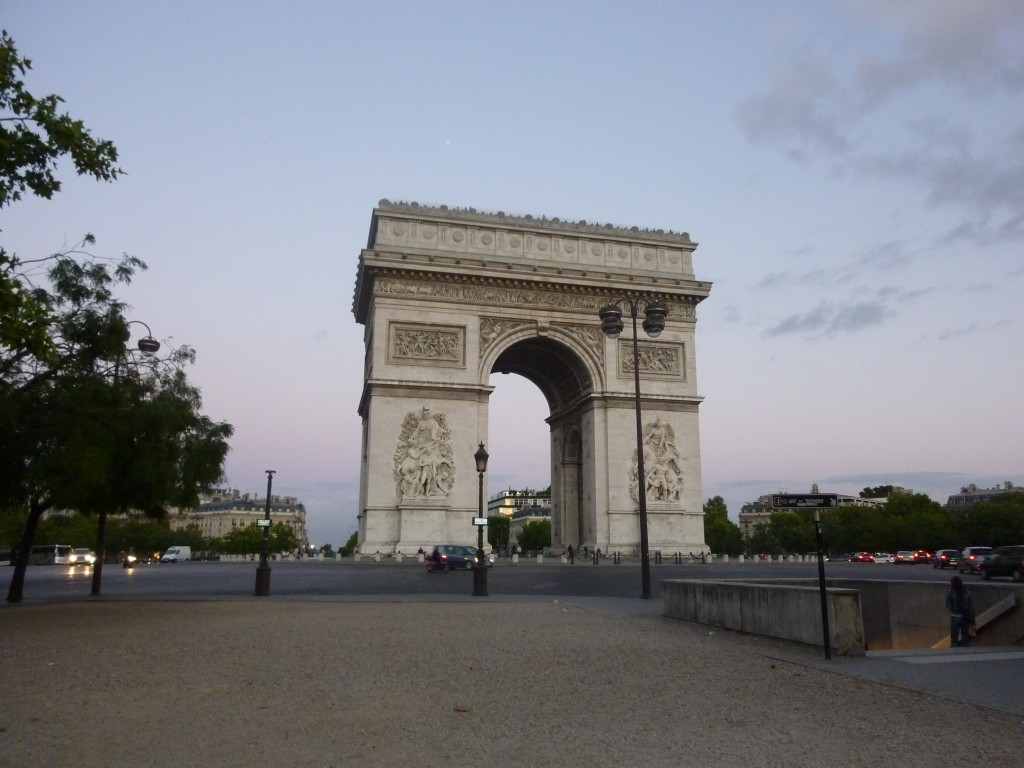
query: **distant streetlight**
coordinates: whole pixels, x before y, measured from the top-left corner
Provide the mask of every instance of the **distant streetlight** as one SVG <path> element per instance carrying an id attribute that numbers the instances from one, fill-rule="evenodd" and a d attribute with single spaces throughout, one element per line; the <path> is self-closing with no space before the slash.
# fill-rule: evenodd
<path id="1" fill-rule="evenodd" d="M 256 521 L 263 529 L 263 534 L 259 565 L 257 569 L 255 589 L 255 596 L 270 596 L 270 581 L 271 569 L 269 565 L 269 551 L 271 516 L 272 480 L 276 470 L 265 470 L 268 477 L 266 501 L 264 519 Z"/>
<path id="2" fill-rule="evenodd" d="M 625 297 L 614 300 L 599 311 L 603 331 L 609 338 L 616 339 L 624 329 L 620 305 L 624 304 L 628 307 L 632 320 L 632 346 L 636 424 L 638 492 L 642 583 L 642 599 L 651 599 L 650 558 L 649 554 L 647 508 L 640 393 L 639 356 L 637 325 L 638 310 L 644 306 L 643 330 L 652 338 L 659 336 L 664 329 L 668 309 L 659 302 L 640 297 Z"/>
<path id="3" fill-rule="evenodd" d="M 101 588 L 102 568 L 105 557 L 105 541 L 107 517 L 107 510 L 105 506 L 99 510 L 97 530 L 97 542 L 95 548 L 95 559 L 93 567 L 91 590 L 91 595 L 96 596 L 101 595 Z M 138 324 L 146 327 L 147 335 L 137 342 L 137 349 L 149 357 L 159 351 L 161 345 L 152 335 L 151 330 L 146 323 L 139 321 L 127 321 L 124 325 Z M 127 347 L 115 362 L 113 382 L 115 391 L 118 385 L 120 376 L 120 366 L 123 358 L 127 364 Z M 123 340 L 127 342 L 129 335 L 126 330 Z"/>
<path id="4" fill-rule="evenodd" d="M 487 522 L 484 512 L 483 478 L 486 471 L 489 456 L 481 441 L 479 447 L 474 456 L 479 479 L 478 508 L 478 515 L 474 522 L 478 528 L 478 555 L 474 571 L 474 585 L 473 596 L 488 596 L 487 579 L 487 564 L 484 549 L 483 529 Z"/>

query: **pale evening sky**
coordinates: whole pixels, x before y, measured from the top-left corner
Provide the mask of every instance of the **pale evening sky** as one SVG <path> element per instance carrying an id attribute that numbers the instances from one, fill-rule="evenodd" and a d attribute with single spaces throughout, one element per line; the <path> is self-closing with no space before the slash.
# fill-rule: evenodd
<path id="1" fill-rule="evenodd" d="M 715 285 L 698 312 L 697 365 L 701 410 L 703 499 L 721 493 L 734 519 L 743 503 L 775 490 L 856 493 L 865 485 L 900 484 L 942 501 L 965 483 L 1024 482 L 1024 354 L 1024 5 L 1016 0 L 813 0 L 785 2 L 530 2 L 290 2 L 1 0 L 0 21 L 35 66 L 26 81 L 35 94 L 62 94 L 69 112 L 118 146 L 126 175 L 111 185 L 64 176 L 64 189 L 53 201 L 20 201 L 0 215 L 4 246 L 26 258 L 56 251 L 94 232 L 97 256 L 132 253 L 150 265 L 122 295 L 159 340 L 194 346 L 199 356 L 190 378 L 202 389 L 206 414 L 235 425 L 226 481 L 244 491 L 265 492 L 265 469 L 276 469 L 274 491 L 303 499 L 312 543 L 340 545 L 356 527 L 363 344 L 351 311 L 357 256 L 366 242 L 372 209 L 380 198 L 687 232 L 700 244 L 694 256 L 696 276 Z M 489 490 L 549 484 L 545 401 L 525 379 L 495 375 L 489 437 Z"/>

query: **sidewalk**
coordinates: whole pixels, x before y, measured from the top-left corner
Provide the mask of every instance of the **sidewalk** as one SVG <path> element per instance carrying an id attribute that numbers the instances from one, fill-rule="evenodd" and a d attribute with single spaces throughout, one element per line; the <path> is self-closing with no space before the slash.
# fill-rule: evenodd
<path id="1" fill-rule="evenodd" d="M 1022 730 L 1020 714 L 965 704 L 877 682 L 870 665 L 908 662 L 872 658 L 825 662 L 816 649 L 662 618 L 659 601 L 624 598 L 421 597 L 409 595 L 387 599 L 97 600 L 15 606 L 0 610 L 0 678 L 10 692 L 0 713 L 1 765 L 85 764 L 117 767 L 195 764 L 227 766 L 528 766 L 558 762 L 571 766 L 801 766 L 891 764 L 894 743 L 902 754 L 966 754 L 992 758 L 1020 753 Z M 948 670 L 935 668 L 933 678 L 944 678 Z"/>

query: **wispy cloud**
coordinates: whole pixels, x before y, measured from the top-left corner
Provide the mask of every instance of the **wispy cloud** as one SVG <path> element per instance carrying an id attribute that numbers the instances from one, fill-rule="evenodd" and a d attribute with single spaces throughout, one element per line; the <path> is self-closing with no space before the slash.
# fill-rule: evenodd
<path id="1" fill-rule="evenodd" d="M 765 331 L 765 335 L 771 337 L 793 334 L 800 334 L 812 336 L 834 336 L 839 334 L 856 332 L 865 328 L 879 325 L 896 315 L 896 312 L 883 301 L 871 301 L 843 304 L 837 304 L 827 301 L 823 301 L 806 313 L 790 315 Z"/>
<path id="2" fill-rule="evenodd" d="M 922 205 L 960 208 L 966 220 L 951 228 L 950 235 L 1002 241 L 1024 238 L 1024 117 L 1018 105 L 1024 86 L 1024 4 L 994 0 L 906 0 L 897 4 L 884 0 L 862 0 L 851 5 L 855 23 L 866 25 L 863 48 L 847 56 L 817 53 L 812 42 L 771 71 L 767 85 L 737 108 L 738 125 L 751 143 L 777 147 L 786 156 L 800 162 L 826 162 L 833 170 L 906 183 L 920 191 Z M 949 109 L 923 114 L 910 111 L 920 93 L 937 89 L 946 91 Z M 1005 116 L 1003 121 L 981 125 L 974 119 L 977 104 L 986 104 Z"/>

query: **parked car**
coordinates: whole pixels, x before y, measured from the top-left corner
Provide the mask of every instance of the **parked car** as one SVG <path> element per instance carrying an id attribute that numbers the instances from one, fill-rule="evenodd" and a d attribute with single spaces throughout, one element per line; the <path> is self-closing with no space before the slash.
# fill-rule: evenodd
<path id="1" fill-rule="evenodd" d="M 886 563 L 890 564 L 894 562 L 894 556 L 890 553 L 875 553 L 874 558 L 876 563 Z"/>
<path id="2" fill-rule="evenodd" d="M 477 561 L 478 548 L 458 545 L 437 545 L 428 556 L 424 558 L 426 566 L 428 571 L 441 570 L 472 569 Z M 492 564 L 489 558 L 484 559 L 489 568 Z"/>
<path id="3" fill-rule="evenodd" d="M 932 553 L 926 550 L 920 549 L 922 550 L 917 550 L 914 554 L 915 559 L 915 563 L 923 563 L 927 564 L 932 562 Z"/>
<path id="4" fill-rule="evenodd" d="M 893 562 L 897 564 L 912 564 L 916 563 L 916 559 L 915 552 L 903 550 L 905 551 L 899 551 L 894 555 Z"/>
<path id="5" fill-rule="evenodd" d="M 89 548 L 73 548 L 68 557 L 68 561 L 69 565 L 87 565 L 92 566 L 95 562 L 95 555 Z"/>
<path id="6" fill-rule="evenodd" d="M 937 551 L 932 558 L 932 563 L 934 568 L 941 569 L 957 566 L 959 563 L 960 552 L 954 549 L 943 549 Z"/>
<path id="7" fill-rule="evenodd" d="M 834 555 L 827 557 L 828 562 L 849 562 L 853 555 L 853 553 L 842 553 Z"/>
<path id="8" fill-rule="evenodd" d="M 980 565 L 989 554 L 993 551 L 991 547 L 979 546 L 972 546 L 964 549 L 961 553 L 958 565 L 958 569 L 960 573 L 978 573 L 980 570 Z"/>
<path id="9" fill-rule="evenodd" d="M 864 551 L 853 554 L 850 558 L 850 562 L 857 562 L 874 563 L 875 561 L 873 554 L 869 552 L 862 552 Z"/>
<path id="10" fill-rule="evenodd" d="M 1016 582 L 1024 581 L 1024 545 L 1002 546 L 993 550 L 980 564 L 980 571 L 983 579 L 988 579 L 993 576 L 1009 576 Z"/>

